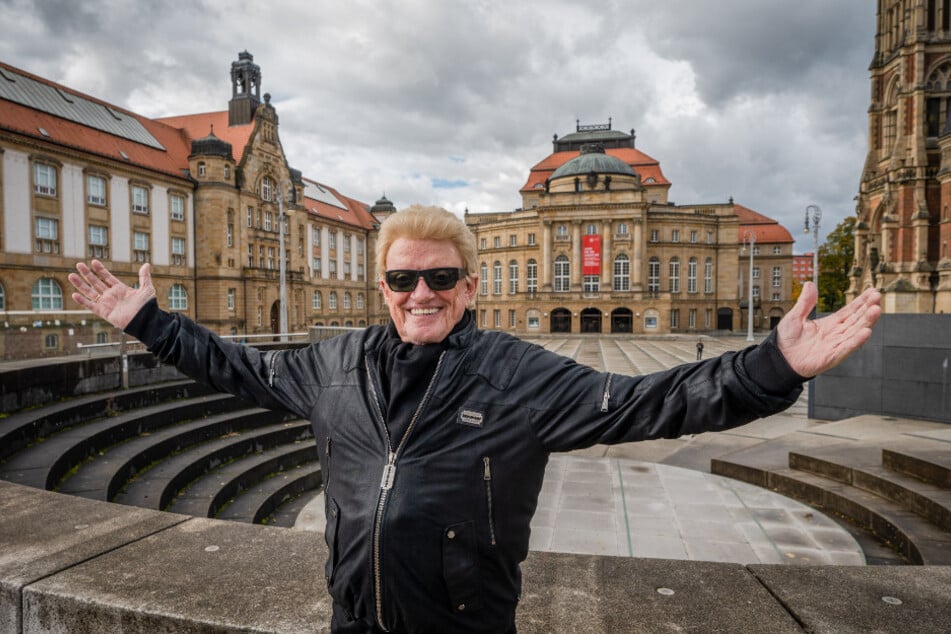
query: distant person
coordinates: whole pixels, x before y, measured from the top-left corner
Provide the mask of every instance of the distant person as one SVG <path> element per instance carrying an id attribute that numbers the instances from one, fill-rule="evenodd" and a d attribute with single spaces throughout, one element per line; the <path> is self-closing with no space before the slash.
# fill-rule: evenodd
<path id="1" fill-rule="evenodd" d="M 867 340 L 880 313 L 880 294 L 870 289 L 838 312 L 815 322 L 806 319 L 817 298 L 816 286 L 807 283 L 797 303 L 762 344 L 646 376 L 625 376 L 596 370 L 499 331 L 479 330 L 467 309 L 479 286 L 476 241 L 464 222 L 446 210 L 415 206 L 388 217 L 378 231 L 376 274 L 392 320 L 388 326 L 373 326 L 295 350 L 265 351 L 228 342 L 180 314 L 166 312 L 157 305 L 148 263 L 140 268 L 138 289 L 116 279 L 101 262 L 79 263 L 70 278 L 75 302 L 144 342 L 157 357 L 210 386 L 268 407 L 287 410 L 312 421 L 325 485 L 327 558 L 325 572 L 333 607 L 333 632 L 514 632 L 516 608 L 521 592 L 520 564 L 527 556 L 530 530 L 549 454 L 604 443 L 619 443 L 729 429 L 785 409 L 798 399 L 803 381 L 838 364 Z"/>
<path id="2" fill-rule="evenodd" d="M 702 357 L 704 346 L 702 339 L 698 339 L 696 346 L 696 360 L 699 361 L 703 358 Z"/>

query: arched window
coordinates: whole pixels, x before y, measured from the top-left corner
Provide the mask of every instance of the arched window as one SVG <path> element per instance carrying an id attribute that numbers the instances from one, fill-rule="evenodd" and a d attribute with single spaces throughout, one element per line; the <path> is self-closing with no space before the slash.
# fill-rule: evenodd
<path id="1" fill-rule="evenodd" d="M 322 295 L 320 291 L 314 290 L 312 296 L 312 310 L 320 310 L 322 307 Z"/>
<path id="2" fill-rule="evenodd" d="M 526 280 L 527 290 L 530 293 L 536 293 L 538 288 L 538 272 L 537 261 L 534 259 L 529 259 L 526 268 L 527 276 Z"/>
<path id="3" fill-rule="evenodd" d="M 672 293 L 680 293 L 680 263 L 678 257 L 673 257 L 669 263 L 669 291 Z"/>
<path id="4" fill-rule="evenodd" d="M 501 262 L 495 261 L 493 265 L 493 295 L 501 295 L 502 291 L 502 267 Z"/>
<path id="5" fill-rule="evenodd" d="M 658 293 L 660 290 L 660 261 L 656 256 L 650 258 L 648 264 L 648 290 L 652 293 Z"/>
<path id="6" fill-rule="evenodd" d="M 567 256 L 563 255 L 558 255 L 554 262 L 554 290 L 557 292 L 566 292 L 570 291 L 570 262 Z"/>
<path id="7" fill-rule="evenodd" d="M 509 294 L 517 294 L 518 290 L 518 283 L 519 267 L 516 260 L 511 260 L 509 263 Z"/>
<path id="8" fill-rule="evenodd" d="M 337 310 L 338 297 L 336 291 L 331 291 L 328 298 L 329 310 Z"/>
<path id="9" fill-rule="evenodd" d="M 488 295 L 488 271 L 487 264 L 483 261 L 480 265 L 480 294 L 484 296 Z"/>
<path id="10" fill-rule="evenodd" d="M 614 278 L 613 287 L 614 291 L 625 292 L 630 290 L 630 261 L 627 255 L 622 253 L 615 257 L 613 268 L 613 274 Z"/>
<path id="11" fill-rule="evenodd" d="M 268 176 L 264 176 L 261 181 L 261 199 L 266 202 L 272 201 L 272 196 L 274 192 L 272 179 Z"/>
<path id="12" fill-rule="evenodd" d="M 175 284 L 170 288 L 168 297 L 169 303 L 170 310 L 187 310 L 187 293 L 185 287 L 180 284 Z"/>
<path id="13" fill-rule="evenodd" d="M 697 293 L 697 285 L 698 263 L 697 258 L 691 257 L 688 262 L 688 276 L 687 293 Z"/>
<path id="14" fill-rule="evenodd" d="M 38 311 L 63 310 L 63 294 L 62 289 L 56 280 L 49 278 L 42 278 L 33 285 L 32 292 L 32 309 Z"/>
<path id="15" fill-rule="evenodd" d="M 352 300 L 350 292 L 345 292 L 343 298 L 343 310 L 350 310 L 352 305 Z"/>
<path id="16" fill-rule="evenodd" d="M 363 310 L 365 303 L 365 295 L 361 292 L 357 293 L 356 300 L 356 308 L 359 310 Z"/>

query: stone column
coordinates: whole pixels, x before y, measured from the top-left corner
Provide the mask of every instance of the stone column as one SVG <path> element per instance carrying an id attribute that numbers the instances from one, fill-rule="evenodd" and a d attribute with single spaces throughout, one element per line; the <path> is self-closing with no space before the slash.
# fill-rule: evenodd
<path id="1" fill-rule="evenodd" d="M 582 287 L 581 283 L 582 279 L 582 267 L 581 230 L 582 224 L 581 220 L 572 220 L 572 255 L 571 278 L 571 287 L 572 291 L 580 291 Z"/>
<path id="2" fill-rule="evenodd" d="M 646 250 L 644 242 L 644 230 L 642 221 L 635 218 L 632 221 L 633 228 L 632 245 L 632 254 L 631 258 L 632 262 L 631 281 L 632 290 L 642 290 L 644 285 L 643 282 L 643 265 L 646 254 Z"/>
<path id="3" fill-rule="evenodd" d="M 542 250 L 541 267 L 541 290 L 548 292 L 552 292 L 552 270 L 553 266 L 552 257 L 552 233 L 550 220 L 543 220 Z"/>

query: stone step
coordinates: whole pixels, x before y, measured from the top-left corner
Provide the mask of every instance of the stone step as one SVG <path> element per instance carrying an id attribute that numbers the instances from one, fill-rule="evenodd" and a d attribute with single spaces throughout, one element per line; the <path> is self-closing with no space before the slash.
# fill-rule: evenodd
<path id="1" fill-rule="evenodd" d="M 318 489 L 322 482 L 320 467 L 315 460 L 274 474 L 270 477 L 244 490 L 222 509 L 218 513 L 217 518 L 222 519 L 254 523 L 260 523 L 271 516 L 282 504 L 297 498 L 310 491 Z"/>
<path id="2" fill-rule="evenodd" d="M 873 454 L 880 459 L 882 450 L 878 446 L 868 448 L 868 458 L 853 462 L 849 459 L 857 457 L 857 453 L 844 451 L 830 452 L 820 455 L 791 452 L 789 456 L 789 468 L 810 472 L 865 491 L 881 497 L 917 514 L 951 535 L 951 491 L 890 470 L 879 464 L 874 464 Z"/>
<path id="3" fill-rule="evenodd" d="M 84 463 L 72 474 L 62 481 L 57 491 L 94 499 L 111 501 L 128 480 L 150 465 L 191 446 L 227 435 L 240 430 L 257 428 L 281 422 L 290 415 L 261 408 L 248 408 L 231 411 L 201 419 L 180 423 L 136 437 L 108 448 L 97 455 L 91 461 Z"/>
<path id="4" fill-rule="evenodd" d="M 99 393 L 51 403 L 45 406 L 16 412 L 0 419 L 0 462 L 27 447 L 63 429 L 83 424 L 88 421 L 114 415 L 118 413 L 156 405 L 162 402 L 191 398 L 212 393 L 212 389 L 189 380 L 183 380 L 156 385 Z"/>
<path id="5" fill-rule="evenodd" d="M 305 421 L 294 420 L 265 426 L 257 429 L 235 432 L 224 437 L 194 446 L 178 454 L 174 455 L 137 474 L 114 497 L 114 502 L 160 510 L 166 509 L 175 497 L 193 481 L 224 464 L 241 460 L 272 447 L 307 440 L 313 446 L 311 426 Z"/>
<path id="6" fill-rule="evenodd" d="M 321 486 L 305 492 L 282 504 L 267 518 L 267 525 L 289 528 L 294 528 L 297 524 L 301 513 L 316 496 L 319 496 L 323 488 L 321 483 Z"/>
<path id="7" fill-rule="evenodd" d="M 789 469 L 769 471 L 768 480 L 770 489 L 806 503 L 827 513 L 835 513 L 844 516 L 857 525 L 871 532 L 888 543 L 912 563 L 924 565 L 951 565 L 951 533 L 946 532 L 912 512 L 891 501 L 864 490 L 811 473 Z"/>
<path id="8" fill-rule="evenodd" d="M 279 444 L 259 450 L 240 460 L 225 464 L 204 474 L 192 482 L 172 499 L 167 510 L 182 514 L 210 517 L 218 517 L 221 510 L 244 491 L 252 488 L 277 473 L 295 468 L 301 465 L 313 463 L 317 460 L 316 445 L 308 438 L 285 444 Z"/>
<path id="9" fill-rule="evenodd" d="M 72 427 L 64 428 L 9 457 L 0 467 L 0 479 L 44 489 L 53 490 L 69 471 L 87 459 L 110 446 L 141 434 L 159 429 L 177 421 L 195 419 L 241 407 L 243 402 L 228 394 L 213 393 L 183 400 L 161 403 L 94 420 Z"/>
<path id="10" fill-rule="evenodd" d="M 882 464 L 892 470 L 914 477 L 942 488 L 951 490 L 951 443 L 933 441 L 929 442 L 917 441 L 898 443 L 882 449 Z"/>

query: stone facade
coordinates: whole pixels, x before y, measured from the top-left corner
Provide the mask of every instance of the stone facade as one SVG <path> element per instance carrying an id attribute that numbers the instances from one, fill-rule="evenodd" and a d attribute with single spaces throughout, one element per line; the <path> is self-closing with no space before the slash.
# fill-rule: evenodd
<path id="1" fill-rule="evenodd" d="M 372 276 L 377 220 L 367 206 L 290 168 L 281 146 L 278 116 L 266 93 L 260 100 L 260 72 L 250 55 L 244 52 L 232 66 L 233 95 L 228 111 L 151 120 L 0 63 L 0 118 L 0 358 L 18 358 L 76 353 L 78 344 L 117 344 L 121 335 L 72 303 L 67 275 L 78 261 L 99 258 L 126 283 L 135 283 L 139 266 L 149 261 L 160 305 L 193 317 L 220 334 L 245 338 L 270 335 L 281 331 L 281 219 L 284 212 L 285 298 L 288 332 L 305 332 L 311 325 L 358 326 L 387 321 L 388 316 Z M 67 100 L 66 112 L 57 109 L 56 100 Z"/>
<path id="2" fill-rule="evenodd" d="M 912 3 L 905 0 L 878 0 L 876 50 L 870 67 L 869 150 L 862 174 L 856 211 L 855 260 L 848 296 L 853 298 L 870 285 L 883 291 L 883 310 L 888 313 L 951 313 L 951 211 L 951 75 L 951 10 L 947 2 L 932 0 Z"/>
<path id="3" fill-rule="evenodd" d="M 476 311 L 479 326 L 530 335 L 550 332 L 663 334 L 674 333 L 706 333 L 746 328 L 749 269 L 748 251 L 743 251 L 744 238 L 753 246 L 754 331 L 770 329 L 792 306 L 792 236 L 774 221 L 732 202 L 678 206 L 668 201 L 669 181 L 664 177 L 658 162 L 635 148 L 635 136 L 612 130 L 611 125 L 578 126 L 574 133 L 554 141 L 554 152 L 535 166 L 522 189 L 523 207 L 511 213 L 468 213 L 465 220 L 476 235 L 481 259 Z"/>

